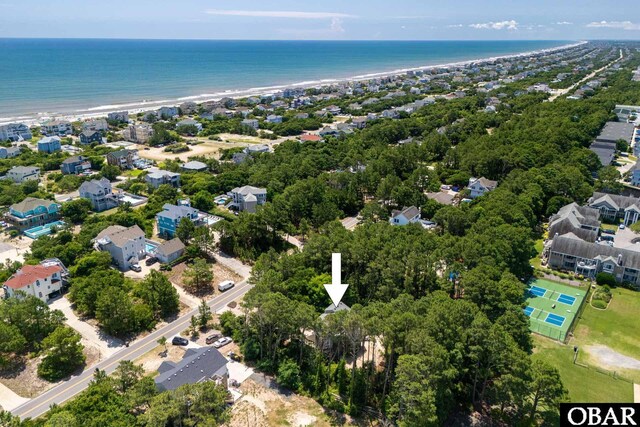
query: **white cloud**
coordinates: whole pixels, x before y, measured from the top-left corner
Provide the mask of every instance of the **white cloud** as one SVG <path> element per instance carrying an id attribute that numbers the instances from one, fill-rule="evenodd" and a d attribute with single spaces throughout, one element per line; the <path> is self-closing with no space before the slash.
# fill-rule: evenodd
<path id="1" fill-rule="evenodd" d="M 461 28 L 465 25 L 461 24 L 450 24 L 452 25 L 447 25 L 447 28 Z"/>
<path id="2" fill-rule="evenodd" d="M 344 33 L 345 31 L 344 27 L 342 25 L 343 21 L 340 17 L 335 17 L 331 19 L 331 23 L 329 28 L 331 32 L 338 33 Z"/>
<path id="3" fill-rule="evenodd" d="M 560 21 L 555 23 L 557 25 L 573 25 L 573 23 L 572 22 L 564 21 Z"/>
<path id="4" fill-rule="evenodd" d="M 475 29 L 486 29 L 501 30 L 505 29 L 510 30 L 518 30 L 518 22 L 514 20 L 507 20 L 503 21 L 483 23 L 471 24 L 468 26 Z"/>
<path id="5" fill-rule="evenodd" d="M 230 10 L 210 9 L 205 12 L 210 15 L 223 16 L 257 17 L 280 18 L 311 19 L 332 19 L 351 18 L 356 16 L 342 13 L 324 12 L 283 11 L 271 11 L 249 10 Z"/>
<path id="6" fill-rule="evenodd" d="M 603 21 L 605 20 L 597 22 L 592 22 L 586 25 L 586 27 L 593 28 L 609 28 L 627 30 L 640 30 L 640 23 L 633 23 L 630 21 Z"/>

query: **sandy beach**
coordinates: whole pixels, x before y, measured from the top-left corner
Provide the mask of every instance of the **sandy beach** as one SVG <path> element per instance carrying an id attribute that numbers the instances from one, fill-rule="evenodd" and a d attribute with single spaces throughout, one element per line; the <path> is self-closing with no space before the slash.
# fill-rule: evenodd
<path id="1" fill-rule="evenodd" d="M 429 65 L 417 67 L 398 69 L 392 71 L 362 74 L 346 78 L 326 79 L 271 86 L 260 87 L 238 90 L 228 90 L 220 92 L 181 97 L 175 99 L 145 100 L 138 102 L 105 105 L 88 108 L 71 113 L 60 114 L 44 112 L 33 115 L 28 115 L 0 118 L 0 125 L 15 122 L 20 122 L 29 125 L 36 125 L 54 118 L 72 121 L 77 121 L 106 116 L 109 112 L 126 111 L 130 114 L 136 114 L 160 108 L 166 106 L 175 106 L 188 101 L 199 103 L 216 101 L 226 97 L 237 99 L 258 96 L 270 95 L 287 88 L 300 88 L 307 89 L 348 82 L 354 82 L 401 75 L 411 72 L 426 71 L 446 67 L 461 67 L 476 63 L 523 57 L 540 54 L 555 52 L 572 48 L 585 44 L 586 40 L 552 48 L 529 51 L 520 53 L 467 60 L 463 61 Z"/>

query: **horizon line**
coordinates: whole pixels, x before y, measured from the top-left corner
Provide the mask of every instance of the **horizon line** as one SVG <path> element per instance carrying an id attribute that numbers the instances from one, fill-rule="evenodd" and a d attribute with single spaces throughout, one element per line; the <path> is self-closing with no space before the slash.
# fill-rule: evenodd
<path id="1" fill-rule="evenodd" d="M 235 39 L 231 38 L 227 39 L 223 38 L 171 38 L 117 37 L 30 37 L 0 36 L 0 40 L 111 40 L 134 41 L 251 41 L 276 42 L 288 41 L 303 42 L 307 41 L 314 42 L 417 42 L 442 41 L 455 42 L 459 41 L 472 42 L 520 42 L 524 41 L 539 42 L 563 42 L 596 41 L 640 41 L 640 39 L 443 39 L 341 39 Z"/>

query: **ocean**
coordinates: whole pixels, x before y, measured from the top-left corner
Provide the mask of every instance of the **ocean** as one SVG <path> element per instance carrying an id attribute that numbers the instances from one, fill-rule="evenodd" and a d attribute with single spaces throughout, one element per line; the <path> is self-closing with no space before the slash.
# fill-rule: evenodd
<path id="1" fill-rule="evenodd" d="M 246 95 L 268 87 L 301 83 L 312 83 L 418 67 L 513 54 L 556 47 L 569 43 L 565 41 L 230 41 L 208 40 L 127 40 L 85 39 L 0 39 L 0 53 L 4 60 L 0 62 L 0 121 L 64 114 L 70 115 L 138 107 L 147 104 L 151 107 L 160 103 L 176 103 L 186 99 L 198 100 L 229 95 Z"/>

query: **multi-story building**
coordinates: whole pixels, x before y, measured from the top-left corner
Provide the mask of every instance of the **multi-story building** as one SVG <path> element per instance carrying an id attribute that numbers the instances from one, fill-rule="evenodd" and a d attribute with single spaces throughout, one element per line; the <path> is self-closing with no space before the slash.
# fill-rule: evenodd
<path id="1" fill-rule="evenodd" d="M 79 155 L 77 156 L 73 156 L 66 159 L 61 163 L 61 172 L 64 174 L 79 174 L 83 172 L 91 169 L 91 164 L 85 156 Z"/>
<path id="2" fill-rule="evenodd" d="M 181 174 L 164 170 L 157 170 L 151 172 L 145 176 L 145 180 L 152 188 L 157 188 L 161 185 L 165 184 L 170 185 L 174 187 L 180 187 L 180 175 Z"/>
<path id="3" fill-rule="evenodd" d="M 123 123 L 127 123 L 129 120 L 129 115 L 127 111 L 123 111 L 119 112 L 116 112 L 108 113 L 107 118 L 108 121 Z"/>
<path id="4" fill-rule="evenodd" d="M 43 137 L 37 144 L 38 151 L 44 153 L 53 153 L 61 150 L 61 139 L 57 136 L 51 136 L 49 137 Z"/>
<path id="5" fill-rule="evenodd" d="M 478 178 L 473 178 L 473 177 L 469 179 L 468 187 L 470 190 L 470 198 L 474 199 L 483 195 L 490 191 L 494 190 L 497 186 L 497 181 L 490 180 L 484 177 Z"/>
<path id="6" fill-rule="evenodd" d="M 46 303 L 53 297 L 59 294 L 64 284 L 63 276 L 64 268 L 56 262 L 44 262 L 38 265 L 24 265 L 5 282 L 3 287 L 7 296 L 20 298 L 24 295 L 31 295 L 41 300 Z"/>
<path id="7" fill-rule="evenodd" d="M 95 142 L 99 144 L 103 142 L 103 135 L 101 131 L 95 130 L 86 130 L 81 133 L 79 137 L 81 143 L 87 145 Z"/>
<path id="8" fill-rule="evenodd" d="M 82 123 L 82 131 L 90 131 L 107 132 L 109 129 L 109 127 L 106 119 L 95 119 L 89 120 Z"/>
<path id="9" fill-rule="evenodd" d="M 128 141 L 137 143 L 142 144 L 146 143 L 150 139 L 153 134 L 153 129 L 151 125 L 145 124 L 141 124 L 137 125 L 132 125 L 125 129 L 123 133 L 124 139 Z"/>
<path id="10" fill-rule="evenodd" d="M 137 150 L 122 149 L 124 150 L 120 150 L 108 153 L 106 156 L 107 163 L 111 165 L 117 166 L 121 169 L 132 169 L 134 166 L 134 162 L 139 159 L 138 152 Z"/>
<path id="11" fill-rule="evenodd" d="M 14 142 L 18 141 L 29 140 L 33 137 L 32 133 L 30 129 L 27 125 L 20 123 L 13 123 L 0 126 L 0 141 L 10 141 Z"/>
<path id="12" fill-rule="evenodd" d="M 165 204 L 162 211 L 157 214 L 156 216 L 158 235 L 166 239 L 169 239 L 175 237 L 176 231 L 182 219 L 187 218 L 195 223 L 198 222 L 199 216 L 199 212 L 198 210 L 187 205 L 179 205 Z"/>
<path id="13" fill-rule="evenodd" d="M 28 166 L 16 166 L 9 170 L 6 174 L 6 178 L 11 180 L 16 183 L 22 183 L 31 180 L 40 180 L 40 169 L 36 167 Z"/>
<path id="14" fill-rule="evenodd" d="M 9 211 L 5 215 L 5 219 L 8 223 L 22 231 L 31 228 L 47 224 L 59 219 L 61 205 L 53 201 L 31 197 L 27 197 L 22 201 L 14 204 L 9 207 Z"/>
<path id="15" fill-rule="evenodd" d="M 71 135 L 73 131 L 71 122 L 64 120 L 51 120 L 46 122 L 41 125 L 41 133 L 46 136 L 62 136 Z"/>
<path id="16" fill-rule="evenodd" d="M 119 204 L 117 196 L 113 193 L 111 183 L 105 177 L 98 180 L 84 181 L 79 188 L 80 197 L 90 200 L 92 208 L 95 212 L 99 212 L 117 207 Z"/>
<path id="17" fill-rule="evenodd" d="M 13 147 L 0 147 L 0 159 L 13 158 L 18 156 L 21 154 L 22 150 L 19 146 L 15 147 L 11 146 Z"/>
<path id="18" fill-rule="evenodd" d="M 421 214 L 420 209 L 414 206 L 409 206 L 411 207 L 406 207 L 402 210 L 393 210 L 389 221 L 391 225 L 405 225 L 418 222 L 420 221 L 420 216 Z"/>
<path id="19" fill-rule="evenodd" d="M 240 211 L 245 211 L 251 213 L 255 213 L 257 205 L 262 205 L 266 203 L 267 199 L 267 189 L 261 188 L 246 185 L 242 187 L 232 189 L 228 194 L 233 200 L 231 205 Z"/>
<path id="20" fill-rule="evenodd" d="M 129 228 L 118 225 L 113 225 L 108 227 L 96 236 L 94 240 L 96 249 L 109 252 L 112 258 L 113 263 L 122 271 L 126 271 L 130 269 L 132 265 L 138 264 L 140 260 L 146 258 L 145 237 L 144 233 L 137 224 Z"/>

